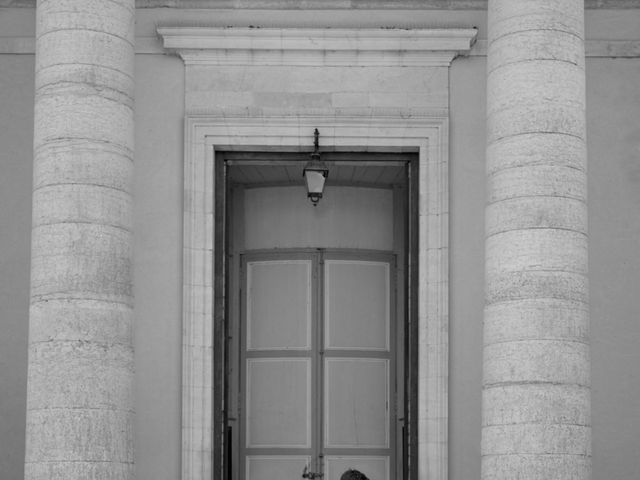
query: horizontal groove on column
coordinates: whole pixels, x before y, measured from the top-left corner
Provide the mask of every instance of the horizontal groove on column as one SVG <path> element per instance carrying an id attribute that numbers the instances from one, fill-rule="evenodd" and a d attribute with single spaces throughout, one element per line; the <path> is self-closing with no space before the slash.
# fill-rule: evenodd
<path id="1" fill-rule="evenodd" d="M 584 104 L 577 104 L 568 102 L 566 103 L 561 103 L 554 101 L 546 101 L 526 105 L 520 104 L 516 104 L 493 110 L 487 109 L 488 114 L 486 119 L 490 122 L 495 117 L 510 111 L 518 112 L 524 108 L 533 109 L 544 112 L 546 110 L 553 110 L 557 112 L 562 109 L 573 110 L 579 112 L 584 112 L 585 110 Z M 565 133 L 571 136 L 575 136 L 582 139 L 580 136 L 567 132 L 558 132 L 561 133 Z M 557 133 L 555 132 L 540 132 L 543 133 Z M 530 133 L 528 132 L 520 132 L 517 134 L 524 133 Z"/>
<path id="2" fill-rule="evenodd" d="M 497 231 L 486 235 L 485 238 L 488 239 L 495 236 L 505 233 L 516 231 L 539 230 L 559 230 L 564 231 L 571 232 L 584 235 L 588 240 L 589 236 L 587 232 L 568 228 L 558 227 L 537 227 L 533 226 L 531 227 L 522 227 L 506 229 Z"/>
<path id="3" fill-rule="evenodd" d="M 536 454 L 528 453 L 487 453 L 482 455 L 485 457 L 507 457 L 511 456 L 516 457 L 536 457 L 540 456 L 545 457 L 558 457 L 563 456 L 585 458 L 589 458 L 592 456 L 588 454 L 568 453 L 557 454 L 559 453 L 534 453 Z"/>
<path id="4" fill-rule="evenodd" d="M 497 139 L 492 140 L 489 145 L 490 146 L 497 143 L 504 141 L 506 139 L 526 135 L 535 135 L 540 134 L 547 135 L 568 136 L 580 140 L 581 142 L 585 142 L 585 138 L 572 134 L 566 132 L 546 131 L 536 131 L 532 132 L 523 132 L 515 134 L 505 137 L 501 137 Z"/>
<path id="5" fill-rule="evenodd" d="M 500 279 L 504 277 L 509 277 L 520 276 L 524 274 L 536 274 L 540 273 L 557 274 L 566 274 L 572 276 L 579 276 L 586 277 L 588 273 L 584 270 L 575 270 L 563 268 L 559 268 L 555 269 L 551 268 L 541 268 L 520 267 L 511 269 L 492 270 L 487 275 L 487 285 L 492 286 L 496 283 L 495 279 Z M 522 297 L 525 298 L 533 298 L 531 297 Z M 487 303 L 489 306 L 491 303 Z"/>
<path id="6" fill-rule="evenodd" d="M 545 295 L 538 295 L 534 292 L 528 294 L 524 293 L 520 296 L 514 298 L 508 297 L 504 298 L 501 296 L 497 295 L 490 300 L 485 300 L 485 306 L 493 305 L 503 303 L 510 302 L 514 302 L 526 300 L 531 300 L 539 298 L 542 298 L 550 300 L 567 300 L 567 301 L 583 303 L 588 306 L 589 302 L 588 296 L 585 292 L 583 300 L 577 296 L 569 297 L 568 296 L 556 295 L 556 296 L 547 294 Z"/>
<path id="7" fill-rule="evenodd" d="M 578 202 L 586 203 L 586 200 L 584 198 L 575 196 L 563 195 L 542 194 L 538 195 L 529 194 L 527 195 L 517 195 L 505 197 L 497 200 L 487 200 L 485 205 L 491 205 L 516 199 L 537 198 L 563 198 Z M 495 172 L 499 172 L 503 170 L 498 170 Z"/>
<path id="8" fill-rule="evenodd" d="M 531 131 L 526 131 L 497 137 L 489 141 L 489 146 L 496 143 L 506 139 L 513 138 L 526 135 L 543 134 L 565 135 L 571 137 L 578 139 L 586 143 L 586 139 L 584 137 L 566 132 L 551 131 L 539 130 L 533 130 Z"/>
<path id="9" fill-rule="evenodd" d="M 117 463 L 125 465 L 134 465 L 134 461 L 117 461 L 117 462 L 106 460 L 58 460 L 60 461 L 52 460 L 43 460 L 41 461 L 25 461 L 25 464 L 65 464 L 69 463 L 70 464 L 85 463 L 89 464 L 102 463 L 110 464 L 113 463 Z"/>
<path id="10" fill-rule="evenodd" d="M 583 65 L 569 61 L 569 60 L 546 58 L 530 58 L 520 60 L 507 62 L 499 64 L 490 70 L 487 70 L 487 79 L 491 76 L 496 72 L 502 68 L 514 65 L 536 62 L 563 63 L 574 66 L 582 70 L 584 69 Z"/>
<path id="11" fill-rule="evenodd" d="M 529 387 L 527 386 L 536 387 L 543 386 L 564 387 L 568 387 L 573 388 L 577 390 L 590 390 L 590 386 L 574 382 L 569 383 L 567 382 L 534 381 L 533 381 L 504 381 L 506 382 L 494 383 L 486 384 L 482 389 L 489 389 L 509 387 Z"/>
<path id="12" fill-rule="evenodd" d="M 128 233 L 133 233 L 132 227 L 126 227 L 119 225 L 110 224 L 99 222 L 93 222 L 81 220 L 66 220 L 64 221 L 46 222 L 42 222 L 34 224 L 32 228 L 33 230 L 41 228 L 54 226 L 57 225 L 88 225 L 100 227 L 111 228 Z M 47 254 L 42 256 L 48 256 Z"/>
<path id="13" fill-rule="evenodd" d="M 45 163 L 52 160 L 50 155 L 61 155 L 72 156 L 81 152 L 85 154 L 89 153 L 109 155 L 116 155 L 126 160 L 132 165 L 133 159 L 132 151 L 128 148 L 115 143 L 85 138 L 78 138 L 76 139 L 68 139 L 44 141 L 38 145 L 34 146 L 37 163 Z M 116 147 L 111 149 L 103 148 L 106 146 L 111 147 Z M 97 186 L 103 184 L 93 182 Z M 68 182 L 72 184 L 77 182 Z"/>
<path id="14" fill-rule="evenodd" d="M 507 275 L 518 273 L 525 273 L 529 272 L 538 273 L 554 273 L 558 271 L 554 269 L 545 269 L 543 268 L 541 269 L 530 270 L 526 269 L 521 269 L 510 271 L 506 271 L 505 274 L 509 274 Z M 584 276 L 584 272 L 566 272 L 569 273 L 574 273 L 577 275 Z"/>
<path id="15" fill-rule="evenodd" d="M 564 164 L 558 164 L 550 160 L 546 163 L 526 164 L 512 165 L 501 167 L 487 172 L 486 176 L 490 178 L 491 177 L 506 170 L 522 168 L 528 168 L 534 166 L 548 166 L 556 168 L 565 168 L 579 171 L 580 172 L 586 173 L 587 171 L 586 167 L 583 168 L 572 165 Z"/>
<path id="16" fill-rule="evenodd" d="M 547 343 L 573 343 L 585 345 L 590 345 L 588 340 L 578 340 L 576 339 L 559 337 L 547 338 L 535 337 L 537 338 L 512 339 L 496 341 L 487 342 L 483 342 L 483 346 L 487 346 L 504 344 L 513 343 L 528 343 L 532 342 Z"/>
<path id="17" fill-rule="evenodd" d="M 37 98 L 48 97 L 63 97 L 76 96 L 84 98 L 91 96 L 99 97 L 105 100 L 113 102 L 123 107 L 133 110 L 133 94 L 120 90 L 106 86 L 81 82 L 72 82 L 65 80 L 42 85 L 37 87 L 35 94 Z M 88 90 L 93 90 L 94 93 L 81 92 L 77 87 L 82 87 L 83 86 Z M 129 103 L 123 103 L 117 96 L 124 97 Z M 113 96 L 103 94 L 106 91 L 118 94 Z M 64 86 L 68 86 L 73 88 L 64 88 Z"/>
<path id="18" fill-rule="evenodd" d="M 95 222 L 75 220 L 70 220 L 66 221 L 46 222 L 40 222 L 33 225 L 32 229 L 35 230 L 35 229 L 49 226 L 74 224 L 81 225 L 91 225 L 98 226 L 120 230 L 129 233 L 133 233 L 132 227 L 126 227 L 117 225 Z"/>
<path id="19" fill-rule="evenodd" d="M 484 340 L 483 345 L 489 346 L 498 344 L 536 341 L 545 342 L 553 341 L 560 342 L 576 342 L 574 343 L 589 345 L 589 340 L 586 335 L 566 333 L 564 335 L 560 334 L 557 335 L 543 336 L 531 334 L 529 336 L 523 335 L 508 337 L 506 336 L 496 338 L 507 338 L 503 340 Z M 589 320 L 585 318 L 585 323 Z M 586 326 L 584 330 L 587 330 Z"/>
<path id="20" fill-rule="evenodd" d="M 529 240 L 528 248 L 542 248 L 545 246 L 541 241 L 552 241 L 551 237 L 556 231 L 558 236 L 570 237 L 572 233 L 575 238 L 563 238 L 564 241 L 574 240 L 570 248 L 576 248 L 581 249 L 583 245 L 581 242 L 588 237 L 587 232 L 566 227 L 532 226 L 517 226 L 488 234 L 485 239 L 492 239 L 490 246 L 496 248 L 507 246 L 512 249 L 514 244 L 506 241 L 501 244 L 497 237 L 509 238 L 515 236 L 519 231 L 523 236 L 517 240 L 525 241 Z M 540 268 L 540 264 L 536 264 L 535 268 L 534 265 L 524 266 L 515 270 L 522 270 L 534 269 L 538 271 L 555 271 L 556 267 Z M 515 248 L 519 248 L 521 252 L 525 245 L 519 244 Z M 546 231 L 547 237 L 541 237 Z M 486 242 L 486 247 L 489 248 L 489 242 Z M 504 255 L 504 249 L 499 253 Z M 566 243 L 561 244 L 566 248 Z M 499 224 L 502 222 L 493 222 Z"/>
<path id="21" fill-rule="evenodd" d="M 88 294 L 85 296 L 70 296 L 65 293 L 54 292 L 56 293 L 38 294 L 33 295 L 30 304 L 34 305 L 38 303 L 45 303 L 51 300 L 89 301 L 118 304 L 133 308 L 133 299 L 129 302 L 116 298 L 107 298 L 110 296 L 98 297 Z"/>
<path id="22" fill-rule="evenodd" d="M 136 412 L 132 409 L 124 409 L 109 407 L 83 407 L 85 406 L 71 407 L 73 406 L 66 407 L 58 406 L 60 407 L 33 408 L 29 408 L 30 412 L 57 411 L 107 411 L 120 412 L 128 414 L 133 414 Z"/>
<path id="23" fill-rule="evenodd" d="M 33 193 L 34 192 L 41 190 L 58 186 L 63 186 L 67 185 L 72 186 L 88 186 L 94 188 L 102 188 L 128 194 L 132 197 L 131 191 L 109 185 L 105 185 L 101 184 L 86 182 L 55 182 L 53 183 L 48 183 L 37 186 L 33 189 Z"/>
<path id="24" fill-rule="evenodd" d="M 56 78 L 50 81 L 41 81 L 36 86 L 36 93 L 40 93 L 44 90 L 51 90 L 55 92 L 56 87 L 63 87 L 84 86 L 112 91 L 119 93 L 124 97 L 132 98 L 133 91 L 135 87 L 132 82 L 129 86 L 129 92 L 115 87 L 106 82 L 98 82 L 93 74 L 94 78 L 88 79 L 80 79 L 78 80 L 66 78 Z M 72 69 L 62 69 L 62 73 L 68 73 L 77 77 L 78 70 Z M 74 91 L 69 88 L 64 88 L 65 92 Z M 129 79 L 132 78 L 123 74 L 121 76 Z M 114 70 L 107 70 L 110 72 L 114 72 Z M 86 72 L 92 74 L 91 70 Z"/>
<path id="25" fill-rule="evenodd" d="M 496 37 L 491 37 L 487 39 L 487 44 L 488 48 L 494 42 L 509 36 L 516 35 L 528 32 L 546 31 L 550 31 L 557 32 L 573 36 L 584 42 L 584 38 L 579 34 L 575 32 L 569 30 L 550 28 L 525 28 L 527 29 L 516 30 L 505 33 Z M 509 17 L 512 18 L 517 18 L 515 17 Z"/>
<path id="26" fill-rule="evenodd" d="M 60 137 L 45 138 L 40 142 L 34 146 L 34 149 L 38 151 L 41 149 L 53 147 L 53 143 L 75 142 L 77 141 L 89 143 L 89 144 L 94 143 L 100 145 L 110 145 L 125 152 L 126 156 L 133 161 L 133 150 L 118 143 L 89 137 L 75 137 L 66 136 Z"/>
<path id="27" fill-rule="evenodd" d="M 88 300 L 110 302 L 123 305 L 132 306 L 133 304 L 133 299 L 129 302 L 121 298 L 126 297 L 131 296 L 125 293 L 121 294 L 116 294 L 110 293 L 104 294 L 104 297 L 96 297 L 94 292 L 89 292 L 86 297 L 78 296 L 78 290 L 74 291 L 71 289 L 63 289 L 63 290 L 40 294 L 35 292 L 32 296 L 33 299 L 32 304 L 36 302 L 46 302 L 49 300 L 63 300 L 69 298 L 69 293 L 73 294 L 73 298 L 79 300 Z M 115 285 L 120 286 L 125 286 L 131 284 L 128 282 L 111 282 Z M 33 288 L 41 288 L 41 284 L 35 284 Z M 41 257 L 40 255 L 37 259 L 44 258 L 49 258 L 49 256 Z"/>
<path id="28" fill-rule="evenodd" d="M 547 296 L 538 296 L 534 297 L 517 298 L 509 299 L 505 299 L 497 301 L 493 301 L 489 303 L 485 303 L 485 307 L 494 306 L 492 305 L 508 304 L 508 303 L 525 301 L 540 300 L 565 301 L 571 303 L 588 306 L 588 301 L 584 301 L 573 299 L 569 299 L 561 297 Z"/>
<path id="29" fill-rule="evenodd" d="M 498 423 L 486 424 L 483 426 L 490 427 L 515 426 L 526 426 L 528 425 L 533 426 L 542 425 L 540 426 L 549 425 L 572 426 L 579 427 L 589 427 L 590 429 L 590 424 L 586 424 L 566 422 L 554 422 L 546 423 L 548 422 L 520 422 Z M 582 455 L 580 454 L 574 454 L 577 455 Z"/>
<path id="30" fill-rule="evenodd" d="M 83 62 L 61 62 L 57 63 L 48 64 L 45 66 L 39 66 L 35 71 L 40 74 L 48 69 L 56 67 L 65 66 L 78 66 L 78 65 L 97 68 L 116 72 L 122 75 L 127 77 L 133 81 L 134 79 L 132 74 L 122 70 L 114 68 L 110 66 L 98 64 Z"/>
<path id="31" fill-rule="evenodd" d="M 45 31 L 40 33 L 36 36 L 36 40 L 38 40 L 49 35 L 54 34 L 58 32 L 64 32 L 68 31 L 75 32 L 91 32 L 106 35 L 120 40 L 128 44 L 133 48 L 135 47 L 134 42 L 126 38 L 116 34 L 110 32 L 105 30 L 100 30 L 88 28 L 79 27 L 77 28 L 61 28 L 50 30 Z"/>
<path id="32" fill-rule="evenodd" d="M 36 345 L 40 346 L 42 345 L 63 344 L 67 344 L 71 345 L 75 344 L 80 345 L 94 345 L 106 347 L 115 346 L 123 346 L 129 349 L 133 349 L 132 345 L 131 343 L 117 342 L 110 341 L 110 342 L 99 341 L 83 339 L 63 339 L 54 338 L 47 340 L 39 340 L 30 342 L 31 345 Z"/>
<path id="33" fill-rule="evenodd" d="M 587 385 L 575 382 L 565 382 L 543 381 L 537 381 L 527 380 L 525 381 L 510 381 L 487 383 L 482 387 L 487 389 L 500 387 L 536 385 L 541 386 L 547 385 L 554 386 L 568 386 L 572 387 L 590 389 L 590 385 Z"/>

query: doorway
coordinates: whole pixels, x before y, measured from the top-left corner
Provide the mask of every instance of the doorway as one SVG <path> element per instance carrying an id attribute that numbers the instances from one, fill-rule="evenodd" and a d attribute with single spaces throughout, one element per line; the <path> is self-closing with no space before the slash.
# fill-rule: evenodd
<path id="1" fill-rule="evenodd" d="M 307 478 L 338 479 L 348 467 L 363 471 L 372 480 L 409 479 L 411 396 L 416 394 L 411 378 L 411 332 L 407 291 L 409 175 L 412 154 L 334 153 L 323 158 L 331 168 L 325 196 L 317 208 L 307 201 L 301 176 L 306 154 L 269 154 L 249 152 L 216 152 L 222 159 L 217 192 L 218 200 L 224 192 L 226 233 L 224 336 L 224 371 L 215 370 L 224 387 L 218 424 L 219 462 L 227 480 L 272 480 Z"/>
<path id="2" fill-rule="evenodd" d="M 347 468 L 355 468 L 366 473 L 369 478 L 389 479 L 395 465 L 396 389 L 395 301 L 391 287 L 395 282 L 395 254 L 340 252 L 318 250 L 314 252 L 284 252 L 243 255 L 240 384 L 241 405 L 239 410 L 240 468 L 246 480 L 272 480 L 288 478 L 338 478 Z"/>

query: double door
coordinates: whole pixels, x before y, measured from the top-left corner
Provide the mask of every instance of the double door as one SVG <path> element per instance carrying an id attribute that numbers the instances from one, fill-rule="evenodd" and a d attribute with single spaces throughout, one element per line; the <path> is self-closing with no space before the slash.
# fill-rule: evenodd
<path id="1" fill-rule="evenodd" d="M 379 253 L 316 251 L 243 255 L 242 264 L 242 304 L 238 402 L 240 431 L 238 464 L 240 480 L 296 480 L 302 478 L 339 480 L 343 472 L 351 468 L 359 470 L 372 480 L 389 480 L 395 477 L 396 449 L 396 385 L 394 255 Z"/>

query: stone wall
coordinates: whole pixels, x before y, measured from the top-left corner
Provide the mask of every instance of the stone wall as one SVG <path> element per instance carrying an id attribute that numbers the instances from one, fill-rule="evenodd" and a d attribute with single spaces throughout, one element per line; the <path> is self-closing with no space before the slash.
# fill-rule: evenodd
<path id="1" fill-rule="evenodd" d="M 0 440 L 2 444 L 0 451 L 0 479 L 22 479 L 24 462 L 27 361 L 31 208 L 34 77 L 34 56 L 16 56 L 0 55 L 0 167 L 0 384 Z"/>

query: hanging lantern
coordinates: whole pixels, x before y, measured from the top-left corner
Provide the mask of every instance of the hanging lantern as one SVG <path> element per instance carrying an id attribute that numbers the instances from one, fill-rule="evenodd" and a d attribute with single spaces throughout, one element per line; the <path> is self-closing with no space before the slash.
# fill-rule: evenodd
<path id="1" fill-rule="evenodd" d="M 314 132 L 314 151 L 310 156 L 311 158 L 304 168 L 303 173 L 307 190 L 307 196 L 311 201 L 315 207 L 321 198 L 322 198 L 325 182 L 329 172 L 328 168 L 321 160 L 319 150 L 319 132 L 317 127 Z"/>

